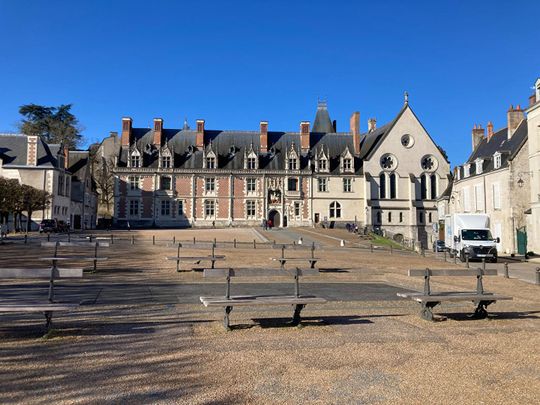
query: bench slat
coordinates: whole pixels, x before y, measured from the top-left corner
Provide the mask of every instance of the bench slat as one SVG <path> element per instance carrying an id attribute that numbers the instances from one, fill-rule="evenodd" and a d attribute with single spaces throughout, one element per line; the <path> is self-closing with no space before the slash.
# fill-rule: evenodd
<path id="1" fill-rule="evenodd" d="M 50 279 L 51 273 L 51 268 L 0 268 L 0 278 L 5 279 Z M 54 279 L 65 278 L 83 278 L 83 268 L 57 268 L 54 273 Z"/>
<path id="2" fill-rule="evenodd" d="M 418 302 L 429 302 L 460 301 L 487 301 L 508 300 L 512 300 L 512 297 L 487 293 L 481 294 L 477 294 L 469 292 L 447 292 L 443 293 L 437 293 L 433 295 L 426 295 L 423 293 L 397 293 L 398 296 L 404 298 L 409 298 Z"/>
<path id="3" fill-rule="evenodd" d="M 298 297 L 292 296 L 231 296 L 229 300 L 224 297 L 220 297 L 200 297 L 201 302 L 207 307 L 217 306 L 220 307 L 230 306 L 271 305 L 289 305 L 322 303 L 326 303 L 328 301 L 323 298 L 312 296 L 302 296 Z"/>
<path id="4" fill-rule="evenodd" d="M 271 260 L 276 261 L 317 261 L 321 259 L 319 258 L 271 258 Z"/>
<path id="5" fill-rule="evenodd" d="M 168 260 L 178 260 L 182 261 L 182 260 L 186 261 L 195 260 L 224 260 L 226 256 L 222 255 L 218 255 L 214 256 L 169 256 L 165 258 Z"/>
<path id="6" fill-rule="evenodd" d="M 95 261 L 93 260 L 100 261 L 104 261 L 108 260 L 108 257 L 92 257 L 72 256 L 59 256 L 55 257 L 41 257 L 37 260 L 46 261 L 53 261 L 51 260 L 66 261 L 70 260 L 72 261 L 81 260 L 88 261 L 86 260 Z"/>
<path id="7" fill-rule="evenodd" d="M 480 274 L 484 276 L 497 276 L 497 269 L 489 269 L 483 270 L 479 268 L 475 269 L 429 269 L 429 276 L 476 276 Z M 409 276 L 418 277 L 425 277 L 427 269 L 411 269 L 407 272 Z"/>
<path id="8" fill-rule="evenodd" d="M 38 312 L 53 311 L 51 312 L 60 311 L 70 311 L 78 308 L 80 305 L 76 303 L 21 303 L 19 304 L 0 304 L 0 311 L 5 313 L 10 312 Z"/>
<path id="9" fill-rule="evenodd" d="M 277 268 L 240 268 L 236 269 L 228 268 L 213 268 L 215 269 L 204 268 L 203 277 L 217 278 L 236 277 L 270 277 L 274 276 L 287 277 L 292 277 L 296 274 L 296 269 L 290 269 L 284 270 Z M 318 269 L 298 269 L 299 276 L 316 276 L 320 274 Z"/>
<path id="10" fill-rule="evenodd" d="M 99 247 L 109 247 L 109 243 L 108 242 L 41 242 L 41 246 L 44 247 L 55 247 L 58 243 L 58 246 L 65 247 L 95 247 L 97 243 Z"/>

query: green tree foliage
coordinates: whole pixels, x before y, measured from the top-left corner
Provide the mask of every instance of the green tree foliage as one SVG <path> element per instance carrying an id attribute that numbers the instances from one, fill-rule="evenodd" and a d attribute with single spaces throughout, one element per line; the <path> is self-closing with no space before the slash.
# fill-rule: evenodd
<path id="1" fill-rule="evenodd" d="M 21 121 L 19 126 L 22 133 L 29 135 L 43 136 L 47 142 L 54 143 L 62 143 L 70 149 L 76 149 L 79 144 L 82 140 L 81 128 L 78 120 L 71 112 L 72 104 L 62 105 L 55 107 L 50 107 L 33 104 L 29 104 L 19 107 L 19 113 L 24 117 Z"/>
<path id="2" fill-rule="evenodd" d="M 22 213 L 26 212 L 28 219 L 26 225 L 27 232 L 30 230 L 30 226 L 32 214 L 37 211 L 48 208 L 52 196 L 46 191 L 37 189 L 28 185 L 21 185 L 17 180 L 11 179 L 0 178 L 0 222 L 5 222 L 10 213 L 13 214 L 15 225 L 21 222 Z M 18 229 L 20 226 L 16 226 Z"/>

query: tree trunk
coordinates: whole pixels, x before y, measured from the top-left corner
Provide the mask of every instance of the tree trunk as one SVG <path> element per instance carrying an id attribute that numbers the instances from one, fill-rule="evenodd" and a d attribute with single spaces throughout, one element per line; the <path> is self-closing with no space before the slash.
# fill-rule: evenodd
<path id="1" fill-rule="evenodd" d="M 26 233 L 30 232 L 31 230 L 31 221 L 32 213 L 34 213 L 30 210 L 26 213 L 28 213 L 27 220 L 26 229 Z"/>

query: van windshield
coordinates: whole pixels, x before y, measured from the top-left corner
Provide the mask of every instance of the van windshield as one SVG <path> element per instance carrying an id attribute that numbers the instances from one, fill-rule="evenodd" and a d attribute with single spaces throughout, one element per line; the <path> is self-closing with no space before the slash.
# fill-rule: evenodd
<path id="1" fill-rule="evenodd" d="M 462 239 L 465 240 L 482 241 L 493 240 L 492 236 L 490 231 L 488 230 L 480 229 L 482 230 L 462 230 Z"/>

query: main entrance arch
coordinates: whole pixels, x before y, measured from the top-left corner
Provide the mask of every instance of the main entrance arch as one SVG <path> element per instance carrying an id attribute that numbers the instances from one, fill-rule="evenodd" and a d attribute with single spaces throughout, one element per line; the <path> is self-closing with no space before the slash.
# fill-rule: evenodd
<path id="1" fill-rule="evenodd" d="M 268 215 L 268 218 L 271 222 L 272 220 L 272 226 L 275 227 L 280 227 L 281 225 L 281 214 L 276 210 L 271 210 Z"/>

